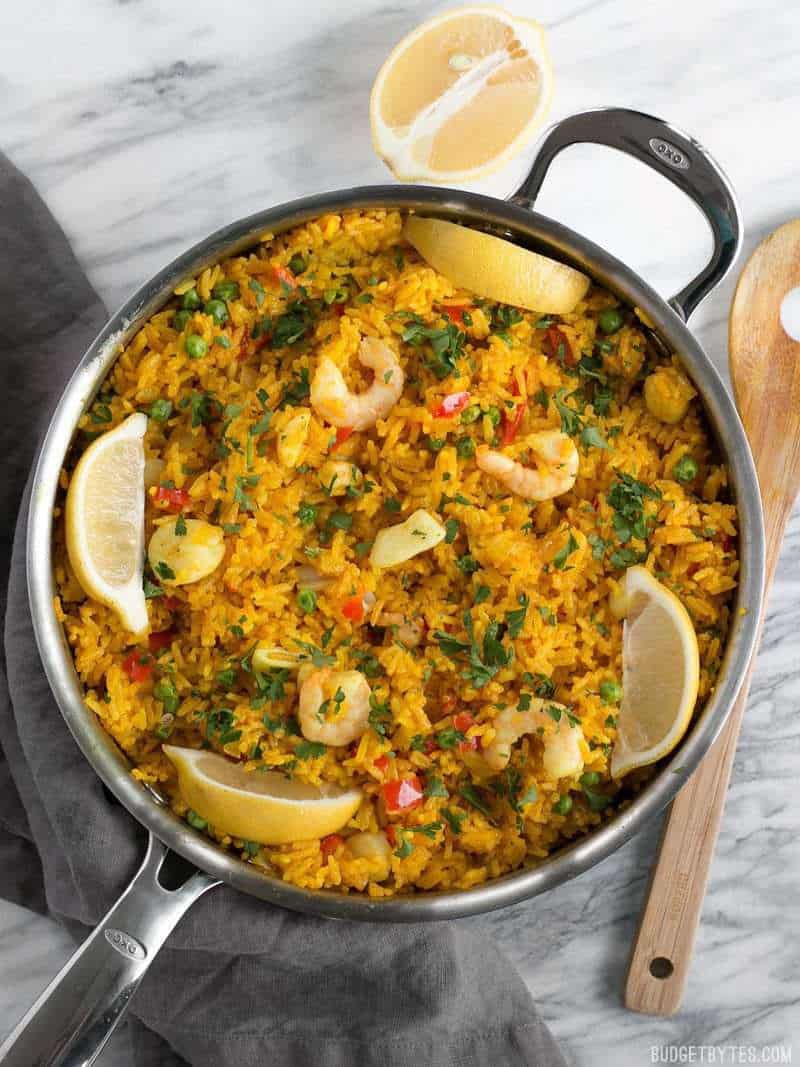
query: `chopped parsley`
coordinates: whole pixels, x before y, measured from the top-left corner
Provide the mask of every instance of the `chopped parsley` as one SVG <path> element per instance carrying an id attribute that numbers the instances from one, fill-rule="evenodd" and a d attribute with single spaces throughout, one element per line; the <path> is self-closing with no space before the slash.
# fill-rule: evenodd
<path id="1" fill-rule="evenodd" d="M 506 613 L 505 619 L 509 637 L 513 639 L 519 636 L 523 629 L 529 604 L 529 597 L 523 593 L 518 596 L 519 608 Z"/>
<path id="2" fill-rule="evenodd" d="M 467 816 L 462 813 L 456 812 L 450 809 L 443 808 L 440 813 L 442 817 L 447 823 L 452 833 L 456 835 L 460 834 L 463 823 Z"/>
<path id="3" fill-rule="evenodd" d="M 644 511 L 644 504 L 647 499 L 660 500 L 662 495 L 658 489 L 647 485 L 620 470 L 617 474 L 617 480 L 611 487 L 607 496 L 608 503 L 615 511 L 613 522 L 615 533 L 623 544 L 634 537 L 645 541 L 648 536 L 648 526 Z"/>
<path id="4" fill-rule="evenodd" d="M 231 689 L 236 682 L 238 675 L 236 668 L 230 666 L 217 673 L 217 679 L 219 683 L 226 691 Z"/>
<path id="5" fill-rule="evenodd" d="M 449 794 L 441 778 L 434 776 L 429 776 L 423 792 L 426 797 L 433 798 L 448 798 Z"/>
<path id="6" fill-rule="evenodd" d="M 236 478 L 233 500 L 243 509 L 251 512 L 255 511 L 255 506 L 252 500 L 245 490 L 249 487 L 253 487 L 258 484 L 260 479 L 258 475 L 241 475 Z"/>
<path id="7" fill-rule="evenodd" d="M 481 646 L 475 639 L 472 616 L 467 610 L 462 617 L 469 640 L 460 639 L 441 631 L 435 631 L 433 635 L 442 653 L 453 659 L 467 658 L 468 666 L 463 675 L 476 688 L 480 688 L 487 684 L 501 668 L 508 665 L 513 659 L 514 653 L 513 648 L 506 648 L 502 642 L 506 626 L 493 620 L 487 625 Z"/>
<path id="8" fill-rule="evenodd" d="M 426 365 L 439 380 L 446 378 L 457 368 L 457 361 L 463 354 L 463 347 L 466 340 L 466 334 L 450 321 L 442 328 L 428 327 L 415 316 L 407 325 L 400 336 L 403 341 L 418 348 L 428 341 L 431 348 L 431 356 L 425 360 Z"/>
<path id="9" fill-rule="evenodd" d="M 310 643 L 295 638 L 295 643 L 304 651 L 305 656 L 301 658 L 308 658 L 314 667 L 319 668 L 331 666 L 335 663 L 334 657 L 326 654 L 318 647 Z"/>
<path id="10" fill-rule="evenodd" d="M 458 535 L 460 527 L 458 520 L 452 518 L 445 521 L 445 543 L 452 544 Z"/>
<path id="11" fill-rule="evenodd" d="M 469 804 L 489 819 L 491 816 L 491 812 L 475 787 L 469 784 L 464 784 L 459 789 L 459 795 Z"/>
<path id="12" fill-rule="evenodd" d="M 447 727 L 436 734 L 436 740 L 440 748 L 447 750 L 455 748 L 462 742 L 466 740 L 465 734 L 454 727 Z"/>
<path id="13" fill-rule="evenodd" d="M 387 737 L 387 728 L 392 720 L 392 714 L 388 701 L 380 701 L 374 692 L 370 694 L 369 702 L 370 708 L 368 720 L 370 726 L 379 737 Z"/>
<path id="14" fill-rule="evenodd" d="M 304 740 L 299 743 L 295 749 L 295 757 L 305 760 L 324 756 L 327 750 L 326 745 L 319 742 L 309 741 Z"/>
<path id="15" fill-rule="evenodd" d="M 567 561 L 572 554 L 579 549 L 579 545 L 571 530 L 570 531 L 568 540 L 562 548 L 553 558 L 553 565 L 556 569 L 563 570 L 566 568 Z"/>
<path id="16" fill-rule="evenodd" d="M 310 384 L 308 368 L 302 367 L 299 371 L 293 374 L 292 381 L 284 386 L 278 408 L 282 409 L 288 406 L 300 406 L 310 397 Z"/>
<path id="17" fill-rule="evenodd" d="M 564 398 L 567 394 L 567 390 L 561 387 L 552 398 L 561 419 L 561 428 L 562 432 L 570 436 L 575 436 L 581 433 L 583 429 L 583 423 L 578 413 L 571 407 L 566 404 Z"/>
<path id="18" fill-rule="evenodd" d="M 607 450 L 611 447 L 595 425 L 585 425 L 582 430 L 580 436 L 581 444 L 588 449 L 590 447 L 594 447 Z"/>

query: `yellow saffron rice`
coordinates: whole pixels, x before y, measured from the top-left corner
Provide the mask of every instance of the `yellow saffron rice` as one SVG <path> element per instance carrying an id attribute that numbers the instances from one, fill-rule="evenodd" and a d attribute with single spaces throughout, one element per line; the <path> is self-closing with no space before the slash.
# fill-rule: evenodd
<path id="1" fill-rule="evenodd" d="M 169 796 L 178 814 L 187 813 L 161 742 L 214 749 L 252 769 L 281 769 L 303 782 L 360 786 L 364 801 L 338 841 L 260 847 L 205 828 L 221 844 L 299 886 L 387 893 L 465 888 L 546 857 L 554 848 L 594 828 L 641 784 L 648 771 L 612 783 L 608 770 L 618 704 L 600 696 L 603 681 L 622 682 L 622 624 L 609 611 L 609 598 L 630 563 L 642 562 L 683 601 L 697 630 L 701 667 L 698 708 L 712 692 L 726 638 L 737 570 L 735 509 L 726 496 L 727 474 L 710 436 L 698 396 L 678 424 L 665 424 L 647 411 L 642 382 L 665 360 L 650 346 L 640 322 L 608 292 L 594 286 L 573 313 L 557 320 L 478 300 L 429 268 L 401 237 L 402 214 L 376 210 L 320 217 L 189 278 L 124 348 L 85 418 L 62 485 L 87 442 L 137 411 L 146 411 L 147 539 L 157 524 L 177 521 L 175 508 L 223 527 L 227 552 L 220 567 L 198 583 L 166 589 L 146 570 L 149 616 L 159 649 L 130 637 L 111 610 L 85 597 L 68 566 L 58 515 L 57 605 L 91 709 L 133 763 L 133 775 Z M 297 672 L 253 673 L 251 656 L 257 642 L 365 673 L 374 694 L 371 725 L 356 743 L 340 749 L 307 744 L 297 728 Z M 363 335 L 383 338 L 398 354 L 407 378 L 402 397 L 384 421 L 344 438 L 311 409 L 307 387 L 322 354 L 336 362 L 354 393 L 372 380 L 355 357 Z M 539 695 L 566 706 L 582 730 L 583 778 L 551 780 L 543 768 L 543 739 L 535 733 L 516 741 L 507 770 L 492 774 L 482 756 L 501 710 Z M 541 429 L 563 429 L 574 437 L 581 459 L 573 490 L 537 505 L 512 494 L 475 466 L 474 449 L 487 443 L 530 463 L 526 437 Z M 398 566 L 376 571 L 368 561 L 375 535 L 423 507 L 447 526 L 446 541 Z M 345 839 L 356 830 L 388 830 L 393 852 L 389 877 L 373 860 L 349 855 Z M 330 455 L 357 465 L 365 481 L 351 496 L 329 496 L 318 472 Z M 277 444 L 287 423 L 301 409 L 312 414 L 301 464 L 289 469 L 279 462 Z M 386 811 L 386 783 L 414 780 L 425 793 L 421 803 L 396 813 Z M 625 475 L 641 499 L 642 521 L 627 530 L 613 494 Z M 417 647 L 405 647 L 393 626 L 379 625 L 387 611 L 416 622 L 423 637 Z M 310 567 L 330 580 L 307 612 L 297 599 Z M 444 396 L 468 391 L 469 407 L 447 418 L 434 414 Z M 597 317 L 613 308 L 623 317 L 621 329 L 602 333 Z M 147 670 L 144 680 L 131 679 L 128 656 L 136 649 Z M 502 651 L 494 658 L 483 642 L 488 628 Z M 468 644 L 474 649 L 459 653 L 445 637 Z"/>

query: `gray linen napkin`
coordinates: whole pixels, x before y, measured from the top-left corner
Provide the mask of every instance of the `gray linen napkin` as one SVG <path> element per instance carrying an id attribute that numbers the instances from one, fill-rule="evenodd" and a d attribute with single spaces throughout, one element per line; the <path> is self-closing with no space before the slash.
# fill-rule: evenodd
<path id="1" fill-rule="evenodd" d="M 296 915 L 223 887 L 202 897 L 171 936 L 136 995 L 131 1011 L 136 1063 L 148 1067 L 173 1067 L 178 1064 L 248 1067 L 255 1064 L 402 1067 L 564 1066 L 564 1061 L 520 979 L 494 945 L 472 932 L 467 921 L 414 926 L 335 922 Z M 3 514 L 0 603 L 5 615 L 4 658 L 0 688 L 0 895 L 54 916 L 80 940 L 121 892 L 143 856 L 144 833 L 127 812 L 110 798 L 69 735 L 49 691 L 34 642 L 27 598 L 24 557 L 27 498 L 24 482 L 54 402 L 71 370 L 107 315 L 79 267 L 59 227 L 29 182 L 0 154 L 0 241 L 5 265 L 0 274 L 0 359 L 5 383 L 0 402 L 0 450 L 5 464 L 0 493 Z"/>

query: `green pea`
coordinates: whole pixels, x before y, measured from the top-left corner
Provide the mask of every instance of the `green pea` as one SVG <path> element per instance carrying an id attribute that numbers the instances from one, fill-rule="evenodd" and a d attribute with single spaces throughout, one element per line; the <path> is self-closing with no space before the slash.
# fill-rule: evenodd
<path id="1" fill-rule="evenodd" d="M 433 438 L 428 436 L 425 443 L 427 447 L 431 452 L 436 453 L 440 451 L 446 445 L 446 440 L 444 439 Z"/>
<path id="2" fill-rule="evenodd" d="M 698 470 L 698 464 L 691 455 L 687 454 L 680 458 L 673 468 L 672 472 L 675 479 L 681 482 L 686 483 L 691 481 L 697 476 Z"/>
<path id="3" fill-rule="evenodd" d="M 623 326 L 624 322 L 622 315 L 616 308 L 602 310 L 598 317 L 598 323 L 602 331 L 606 334 L 611 334 L 615 333 Z"/>
<path id="4" fill-rule="evenodd" d="M 212 299 L 206 303 L 204 310 L 206 314 L 210 315 L 216 324 L 220 326 L 224 325 L 227 321 L 229 317 L 227 307 L 224 301 L 217 299 Z"/>
<path id="5" fill-rule="evenodd" d="M 182 308 L 192 311 L 197 309 L 201 306 L 202 302 L 196 288 L 192 288 L 183 294 L 182 301 Z"/>
<path id="6" fill-rule="evenodd" d="M 580 780 L 581 787 L 590 788 L 596 786 L 600 781 L 601 777 L 599 773 L 595 771 L 588 771 L 581 775 Z"/>
<path id="7" fill-rule="evenodd" d="M 208 348 L 207 342 L 201 337 L 195 334 L 190 334 L 185 341 L 185 348 L 188 356 L 192 359 L 199 359 L 206 355 Z"/>
<path id="8" fill-rule="evenodd" d="M 553 805 L 553 811 L 560 815 L 567 815 L 572 810 L 573 804 L 572 797 L 568 794 L 558 797 L 558 800 Z"/>
<path id="9" fill-rule="evenodd" d="M 238 283 L 233 281 L 220 281 L 212 288 L 212 295 L 214 298 L 226 301 L 235 300 L 240 297 L 240 288 Z"/>
<path id="10" fill-rule="evenodd" d="M 301 255 L 296 253 L 291 258 L 288 264 L 289 268 L 295 276 L 302 274 L 307 270 L 308 264 L 306 259 Z"/>
<path id="11" fill-rule="evenodd" d="M 166 399 L 158 398 L 151 406 L 148 412 L 149 417 L 155 421 L 160 422 L 166 422 L 172 413 L 173 407 L 172 402 Z"/>
<path id="12" fill-rule="evenodd" d="M 495 406 L 491 406 L 486 412 L 486 414 L 489 418 L 492 426 L 497 427 L 500 423 L 502 419 L 502 414 L 499 408 Z"/>
<path id="13" fill-rule="evenodd" d="M 154 686 L 153 695 L 163 704 L 165 713 L 174 715 L 177 711 L 180 705 L 180 699 L 176 688 L 173 682 L 167 678 L 163 678 Z"/>
<path id="14" fill-rule="evenodd" d="M 192 318 L 192 312 L 188 310 L 178 310 L 173 317 L 173 328 L 178 332 L 182 332 Z"/>
<path id="15" fill-rule="evenodd" d="M 606 680 L 600 683 L 599 690 L 600 696 L 604 704 L 612 704 L 621 702 L 623 692 L 622 687 L 616 680 Z"/>
<path id="16" fill-rule="evenodd" d="M 460 418 L 461 424 L 470 424 L 478 420 L 481 415 L 481 410 L 479 406 L 475 405 L 470 405 L 462 411 Z"/>
<path id="17" fill-rule="evenodd" d="M 315 591 L 311 589 L 303 589 L 299 591 L 297 598 L 298 605 L 305 614 L 310 614 L 316 609 L 317 603 L 317 597 Z"/>
<path id="18" fill-rule="evenodd" d="M 186 815 L 186 820 L 195 830 L 204 830 L 208 825 L 205 819 L 192 809 L 190 809 Z"/>
<path id="19" fill-rule="evenodd" d="M 301 503 L 297 512 L 297 516 L 302 525 L 313 526 L 317 516 L 317 509 L 313 504 L 307 503 Z"/>
<path id="20" fill-rule="evenodd" d="M 476 448 L 474 440 L 470 437 L 460 437 L 456 444 L 456 451 L 459 458 L 466 459 L 471 459 L 475 454 Z"/>

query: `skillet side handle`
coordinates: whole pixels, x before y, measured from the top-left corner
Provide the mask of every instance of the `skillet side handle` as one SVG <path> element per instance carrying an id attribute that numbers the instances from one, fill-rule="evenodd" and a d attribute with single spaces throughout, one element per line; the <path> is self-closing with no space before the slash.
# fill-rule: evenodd
<path id="1" fill-rule="evenodd" d="M 722 280 L 736 259 L 742 240 L 741 213 L 732 187 L 724 171 L 700 144 L 677 128 L 658 118 L 633 110 L 618 108 L 598 108 L 571 116 L 556 124 L 546 133 L 528 176 L 511 198 L 513 202 L 532 208 L 553 159 L 564 148 L 581 143 L 605 145 L 635 158 L 660 174 L 693 200 L 705 217 L 712 231 L 713 253 L 706 267 L 668 302 L 685 322 L 697 306 Z"/>
<path id="2" fill-rule="evenodd" d="M 93 1063 L 116 1027 L 155 956 L 186 910 L 204 893 L 220 883 L 197 870 L 177 889 L 164 889 L 158 878 L 164 861 L 171 853 L 151 834 L 145 860 L 126 890 L 35 1002 L 0 1047 L 0 1063 L 5 1067 L 84 1067 Z"/>

